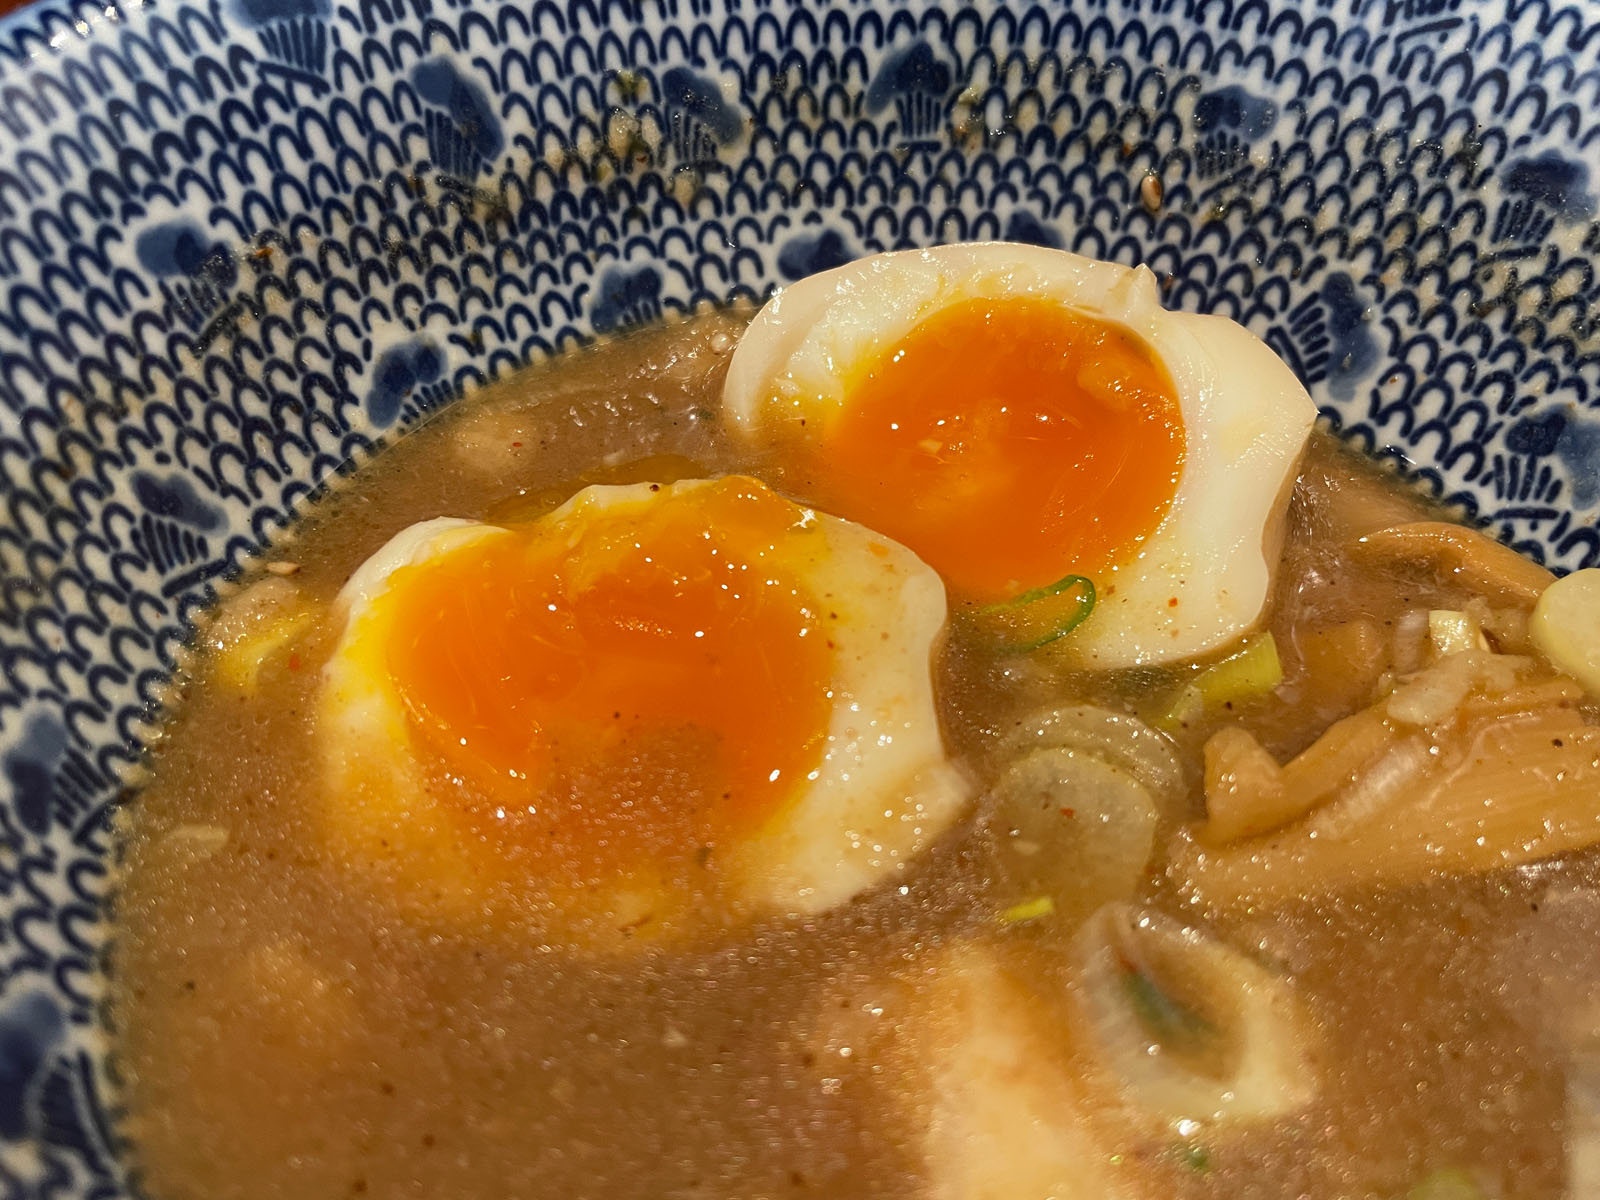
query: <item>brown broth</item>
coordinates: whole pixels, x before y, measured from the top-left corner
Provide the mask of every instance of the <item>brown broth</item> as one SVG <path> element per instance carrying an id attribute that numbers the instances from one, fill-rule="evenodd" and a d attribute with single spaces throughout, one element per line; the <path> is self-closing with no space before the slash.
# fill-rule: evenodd
<path id="1" fill-rule="evenodd" d="M 153 780 L 131 811 L 115 961 L 119 1065 L 127 1081 L 128 1125 L 152 1200 L 315 1200 L 322 1197 L 911 1197 L 927 1190 L 917 1149 L 918 1098 L 893 1055 L 895 998 L 917 987 L 918 964 L 965 938 L 1007 941 L 1023 963 L 1060 950 L 1046 923 L 1018 932 L 997 927 L 981 899 L 988 884 L 962 824 L 925 857 L 910 880 L 811 921 L 768 920 L 694 946 L 593 959 L 529 939 L 514 900 L 491 928 L 462 930 L 406 919 L 350 881 L 309 821 L 312 693 L 333 632 L 319 622 L 268 664 L 255 694 L 215 687 L 205 655 L 180 684 L 173 718 L 154 755 Z M 1286 968 L 1314 1009 L 1331 1052 L 1323 1095 L 1307 1110 L 1249 1131 L 1207 1134 L 1204 1148 L 1129 1138 L 1127 1150 L 1150 1197 L 1397 1197 L 1433 1167 L 1474 1169 L 1502 1196 L 1536 1199 L 1563 1195 L 1563 1068 L 1522 931 L 1547 893 L 1599 884 L 1590 855 L 1524 870 L 1231 917 L 1192 911 L 1157 870 L 1142 898 Z M 443 514 L 504 519 L 549 510 L 583 484 L 752 471 L 804 499 L 808 481 L 732 446 L 715 419 L 719 382 L 742 318 L 720 313 L 545 365 L 485 390 L 379 456 L 314 508 L 275 555 L 299 564 L 293 583 L 324 605 L 359 563 L 403 526 Z M 1282 757 L 1367 701 L 1383 660 L 1333 685 L 1313 678 L 1315 630 L 1361 617 L 1386 632 L 1410 610 L 1465 601 L 1439 584 L 1361 568 L 1344 554 L 1352 535 L 1431 511 L 1397 482 L 1317 435 L 1296 489 L 1271 618 L 1287 677 L 1275 695 L 1181 731 L 1177 742 L 1193 762 L 1206 735 L 1226 720 L 1244 724 Z M 1138 710 L 1182 676 L 1181 670 L 1084 675 L 992 659 L 954 641 L 937 664 L 947 742 L 983 777 L 993 733 L 1041 704 L 1079 700 Z M 220 848 L 195 832 L 223 828 Z"/>

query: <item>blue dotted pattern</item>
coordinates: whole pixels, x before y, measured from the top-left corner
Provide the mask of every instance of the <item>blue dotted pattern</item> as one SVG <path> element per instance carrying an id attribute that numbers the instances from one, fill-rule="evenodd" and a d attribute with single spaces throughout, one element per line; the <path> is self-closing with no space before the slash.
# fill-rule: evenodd
<path id="1" fill-rule="evenodd" d="M 870 251 L 1002 236 L 1154 268 L 1173 307 L 1226 313 L 1260 333 L 1304 378 L 1331 421 L 1356 443 L 1409 466 L 1515 546 L 1563 570 L 1600 562 L 1600 402 L 1597 398 L 1600 9 L 1545 0 L 1101 0 L 1032 4 L 774 0 L 217 0 L 108 10 L 100 3 L 48 0 L 0 22 L 0 584 L 0 1197 L 125 1196 L 99 1013 L 112 807 L 191 618 L 247 553 L 262 546 L 317 489 L 401 429 L 484 382 L 593 336 L 772 288 Z"/>

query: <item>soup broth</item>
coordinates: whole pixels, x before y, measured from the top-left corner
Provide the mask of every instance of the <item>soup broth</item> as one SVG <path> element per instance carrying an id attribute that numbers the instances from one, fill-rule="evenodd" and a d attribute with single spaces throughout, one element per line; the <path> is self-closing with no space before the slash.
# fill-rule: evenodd
<path id="1" fill-rule="evenodd" d="M 441 514 L 511 525 L 545 516 L 586 485 L 750 475 L 804 504 L 829 492 L 794 445 L 756 448 L 730 434 L 718 398 L 745 316 L 719 312 L 561 358 L 484 389 L 379 455 L 309 510 L 271 561 L 222 601 L 177 687 L 173 719 L 154 751 L 151 781 L 129 812 L 114 978 L 128 1132 L 151 1200 L 309 1200 L 324 1197 L 710 1197 L 1018 1195 L 955 1183 L 938 1137 L 955 1138 L 947 1081 L 973 1069 L 957 1048 L 1015 1010 L 1001 1036 L 1027 1049 L 1011 1098 L 1047 1069 L 1082 1091 L 1082 1145 L 1125 1195 L 1187 1198 L 1420 1196 L 1447 1185 L 1531 1200 L 1569 1195 L 1569 1151 L 1581 1138 L 1568 1098 L 1582 1080 L 1581 1027 L 1600 972 L 1569 950 L 1600 935 L 1600 881 L 1589 849 L 1443 873 L 1383 864 L 1326 885 L 1291 833 L 1247 845 L 1274 870 L 1306 880 L 1306 894 L 1256 896 L 1267 884 L 1200 837 L 1209 797 L 1265 754 L 1284 765 L 1426 668 L 1430 613 L 1467 614 L 1501 650 L 1525 640 L 1527 611 L 1472 573 L 1362 536 L 1445 518 L 1390 475 L 1316 434 L 1298 472 L 1266 622 L 1282 679 L 1221 697 L 1203 662 L 1095 671 L 1056 655 L 1005 653 L 957 618 L 934 658 L 943 741 L 975 795 L 969 810 L 890 880 L 827 912 L 735 915 L 698 933 L 598 950 L 553 937 L 538 882 L 495 884 L 483 908 L 462 921 L 398 904 L 384 876 L 361 872 L 318 816 L 317 687 L 340 634 L 331 605 L 351 574 L 398 530 Z M 1100 898 L 1123 902 L 1249 962 L 1304 1011 L 1284 1111 L 1203 1121 L 1168 1120 L 1152 1093 L 1124 1088 L 1085 1008 L 1095 987 L 1081 968 Z M 1133 715 L 1162 737 L 1180 785 L 1150 820 L 1156 852 L 1115 895 L 1095 896 L 1098 850 L 1075 881 L 1038 883 L 1050 870 L 1014 857 L 1023 835 L 998 805 L 1016 734 L 1063 705 Z M 1174 1036 L 1164 1054 L 1198 1079 L 1227 1076 L 1229 1017 L 1154 992 L 1125 956 L 1122 998 Z M 1571 690 L 1542 699 L 1580 725 L 1594 714 Z M 965 1008 L 950 997 L 959 978 L 996 1003 Z"/>

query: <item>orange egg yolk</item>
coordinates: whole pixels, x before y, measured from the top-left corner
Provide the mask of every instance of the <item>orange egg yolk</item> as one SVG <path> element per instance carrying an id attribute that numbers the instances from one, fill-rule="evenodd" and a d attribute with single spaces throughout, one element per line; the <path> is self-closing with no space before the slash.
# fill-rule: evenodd
<path id="1" fill-rule="evenodd" d="M 1093 577 L 1127 558 L 1164 518 L 1174 499 L 1184 457 L 1185 437 L 1175 388 L 1166 371 L 1137 337 L 1117 325 L 1044 299 L 971 300 L 946 307 L 914 327 L 896 346 L 847 384 L 845 405 L 814 442 L 808 465 L 818 506 L 900 540 L 936 569 L 962 600 L 997 600 L 1075 573 Z"/>
<path id="2" fill-rule="evenodd" d="M 819 759 L 831 709 L 831 661 L 817 622 L 820 608 L 789 559 L 805 511 L 751 479 L 731 478 L 612 510 L 593 504 L 396 571 L 381 602 L 390 606 L 387 669 L 423 757 L 439 767 L 429 786 L 458 798 L 460 817 L 495 850 L 537 860 L 533 867 L 550 878 L 585 883 L 644 866 L 665 867 L 704 858 L 720 842 L 771 818 Z"/>

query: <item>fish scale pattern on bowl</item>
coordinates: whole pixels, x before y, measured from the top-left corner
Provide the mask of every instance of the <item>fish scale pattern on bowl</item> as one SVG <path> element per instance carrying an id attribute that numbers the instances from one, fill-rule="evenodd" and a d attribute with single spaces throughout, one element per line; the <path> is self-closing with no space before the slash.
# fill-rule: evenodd
<path id="1" fill-rule="evenodd" d="M 1600 278 L 1600 8 L 1536 0 L 1114 0 L 1069 4 L 798 3 L 787 0 L 535 0 L 531 4 L 435 3 L 425 0 L 253 0 L 108 8 L 46 1 L 0 22 L 0 735 L 0 1195 L 110 1198 L 126 1192 L 97 975 L 114 852 L 109 820 L 192 618 L 244 558 L 277 536 L 303 501 L 406 426 L 532 359 L 705 304 L 764 297 L 775 286 L 876 250 L 1002 237 L 1153 267 L 1174 307 L 1228 313 L 1262 335 L 1303 377 L 1330 420 L 1357 444 L 1405 464 L 1519 548 L 1561 569 L 1600 563 Z"/>

